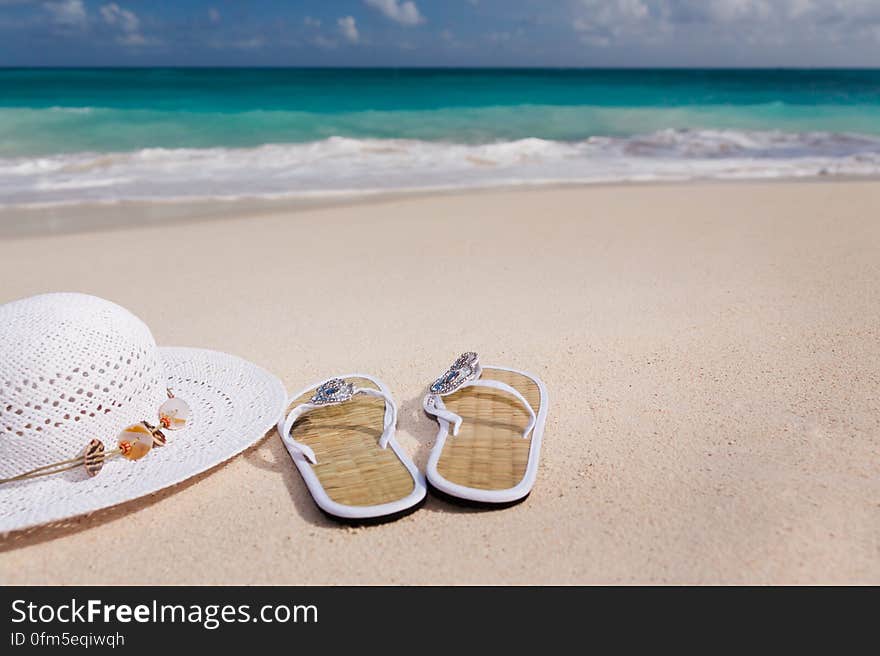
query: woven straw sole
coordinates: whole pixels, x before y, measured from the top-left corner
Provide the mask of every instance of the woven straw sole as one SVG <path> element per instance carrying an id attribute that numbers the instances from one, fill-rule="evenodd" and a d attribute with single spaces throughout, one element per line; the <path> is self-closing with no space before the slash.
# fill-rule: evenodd
<path id="1" fill-rule="evenodd" d="M 290 434 L 293 439 L 310 447 L 314 452 L 318 464 L 309 465 L 326 493 L 334 502 L 348 506 L 374 506 L 401 500 L 413 492 L 415 483 L 411 474 L 391 448 L 382 449 L 378 443 L 383 431 L 385 405 L 383 399 L 358 395 L 349 401 L 312 410 L 297 421 Z M 360 387 L 378 389 L 373 382 L 362 378 L 348 377 L 349 381 Z M 313 393 L 313 388 L 291 402 L 294 407 L 309 400 Z"/>
<path id="2" fill-rule="evenodd" d="M 529 415 L 515 399 L 500 390 L 477 387 L 468 387 L 442 399 L 449 410 L 463 418 L 458 436 L 447 438 L 437 464 L 437 472 L 448 481 L 460 486 L 482 490 L 506 490 L 514 487 L 522 481 L 526 473 L 532 438 L 522 438 L 522 432 L 529 422 Z M 481 379 L 501 381 L 518 390 L 534 409 L 539 409 L 541 402 L 541 393 L 536 381 L 520 373 L 484 367 Z"/>

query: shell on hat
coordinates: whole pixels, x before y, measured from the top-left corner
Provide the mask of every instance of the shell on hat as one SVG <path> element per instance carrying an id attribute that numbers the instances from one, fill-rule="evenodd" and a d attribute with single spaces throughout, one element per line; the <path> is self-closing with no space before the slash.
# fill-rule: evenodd
<path id="1" fill-rule="evenodd" d="M 153 447 L 154 439 L 153 433 L 142 423 L 138 423 L 127 427 L 121 432 L 118 438 L 118 444 L 122 454 L 126 458 L 130 460 L 138 460 L 146 456 Z"/>
<path id="2" fill-rule="evenodd" d="M 35 296 L 0 306 L 0 478 L 49 463 L 74 457 L 93 439 L 112 441 L 128 425 L 145 420 L 155 420 L 158 407 L 166 397 L 166 381 L 160 357 L 150 330 L 139 318 L 120 306 L 98 297 L 72 293 L 58 293 Z"/>
<path id="3" fill-rule="evenodd" d="M 191 416 L 191 410 L 188 404 L 182 399 L 175 397 L 167 399 L 159 408 L 158 412 L 161 425 L 169 430 L 179 430 L 185 427 Z"/>

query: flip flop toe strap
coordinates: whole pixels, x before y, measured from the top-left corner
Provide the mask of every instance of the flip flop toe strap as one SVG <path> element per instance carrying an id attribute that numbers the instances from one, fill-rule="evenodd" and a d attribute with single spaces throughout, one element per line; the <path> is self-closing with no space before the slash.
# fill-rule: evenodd
<path id="1" fill-rule="evenodd" d="M 439 395 L 430 393 L 424 397 L 423 404 L 423 409 L 429 414 L 436 417 L 447 424 L 452 424 L 452 434 L 457 436 L 462 422 L 462 417 L 448 410 Z"/>
<path id="2" fill-rule="evenodd" d="M 339 379 L 331 379 L 321 384 L 316 390 L 315 395 L 307 402 L 299 404 L 290 411 L 284 420 L 278 422 L 277 429 L 282 439 L 290 452 L 296 452 L 301 454 L 312 464 L 317 464 L 317 459 L 313 450 L 307 445 L 293 439 L 291 433 L 294 425 L 299 418 L 309 412 L 322 407 L 344 403 L 359 395 L 368 396 L 383 399 L 385 404 L 383 432 L 379 440 L 379 446 L 383 449 L 387 448 L 389 442 L 394 432 L 397 420 L 397 406 L 392 398 L 380 390 L 369 388 L 355 387 L 352 383 Z M 290 398 L 289 403 L 294 400 Z"/>

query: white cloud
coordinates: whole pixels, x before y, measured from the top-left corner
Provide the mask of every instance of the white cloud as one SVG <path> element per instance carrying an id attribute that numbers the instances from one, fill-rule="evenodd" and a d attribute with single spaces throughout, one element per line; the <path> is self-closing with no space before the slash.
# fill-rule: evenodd
<path id="1" fill-rule="evenodd" d="M 140 33 L 129 33 L 118 36 L 116 40 L 120 44 L 128 46 L 137 46 L 146 45 L 148 42 L 146 38 Z"/>
<path id="2" fill-rule="evenodd" d="M 342 17 L 337 20 L 337 25 L 344 38 L 351 43 L 357 43 L 360 37 L 359 34 L 355 19 L 351 16 L 345 16 L 347 17 Z"/>
<path id="3" fill-rule="evenodd" d="M 812 0 L 792 0 L 790 4 L 789 13 L 794 19 L 815 9 L 815 6 Z"/>
<path id="4" fill-rule="evenodd" d="M 510 42 L 516 40 L 521 40 L 526 35 L 524 28 L 517 28 L 516 30 L 510 31 L 492 31 L 486 34 L 485 38 L 492 43 L 501 44 Z"/>
<path id="5" fill-rule="evenodd" d="M 579 33 L 582 41 L 590 45 L 605 47 L 612 44 L 625 34 L 635 31 L 641 31 L 641 25 L 650 19 L 651 11 L 648 3 L 652 0 L 580 0 L 577 13 L 572 23 L 573 29 Z"/>
<path id="6" fill-rule="evenodd" d="M 648 46 L 660 44 L 681 45 L 698 41 L 716 44 L 723 42 L 741 49 L 743 45 L 766 45 L 776 47 L 788 44 L 825 44 L 842 42 L 849 38 L 870 38 L 871 31 L 880 26 L 880 3 L 876 0 L 701 0 L 572 0 L 571 26 L 585 44 L 596 46 Z"/>
<path id="7" fill-rule="evenodd" d="M 208 16 L 211 22 L 215 24 L 221 22 L 221 14 L 217 9 L 212 7 L 208 11 Z"/>
<path id="8" fill-rule="evenodd" d="M 60 0 L 51 2 L 46 2 L 42 5 L 52 16 L 53 21 L 60 25 L 71 27 L 84 28 L 87 24 L 88 19 L 86 9 L 83 0 Z"/>
<path id="9" fill-rule="evenodd" d="M 115 3 L 111 3 L 101 7 L 100 12 L 106 23 L 112 25 L 118 25 L 120 29 L 126 32 L 138 32 L 140 21 L 134 12 L 123 9 Z"/>
<path id="10" fill-rule="evenodd" d="M 411 26 L 427 22 L 420 12 L 415 2 L 409 0 L 401 2 L 400 0 L 364 0 L 365 4 L 379 11 L 388 18 L 402 25 Z"/>
<path id="11" fill-rule="evenodd" d="M 100 7 L 100 13 L 105 23 L 118 29 L 120 33 L 116 38 L 117 42 L 123 45 L 132 46 L 138 46 L 147 44 L 148 40 L 141 34 L 140 27 L 140 20 L 134 12 L 123 8 L 115 3 L 110 3 Z"/>
<path id="12" fill-rule="evenodd" d="M 449 29 L 443 29 L 438 34 L 443 45 L 448 49 L 458 49 L 465 48 L 468 46 L 457 37 L 456 33 Z"/>
<path id="13" fill-rule="evenodd" d="M 206 42 L 209 47 L 219 50 L 224 50 L 233 49 L 246 51 L 260 49 L 266 44 L 266 40 L 261 35 L 248 38 L 229 39 L 221 38 L 213 38 Z"/>
<path id="14" fill-rule="evenodd" d="M 306 16 L 303 21 L 304 25 L 308 27 L 312 27 L 316 28 L 321 26 L 322 22 L 320 19 L 317 19 L 310 16 Z"/>
<path id="15" fill-rule="evenodd" d="M 723 22 L 730 22 L 746 20 L 767 20 L 770 16 L 773 9 L 766 0 L 709 0 L 706 4 L 709 12 L 715 20 Z M 782 4 L 786 4 L 786 0 L 782 0 Z"/>
<path id="16" fill-rule="evenodd" d="M 312 43 L 322 49 L 328 50 L 336 48 L 338 44 L 337 44 L 336 40 L 330 39 L 320 34 L 315 36 Z"/>
<path id="17" fill-rule="evenodd" d="M 614 13 L 618 16 L 626 20 L 641 20 L 649 16 L 649 10 L 647 5 L 644 0 L 619 0 L 615 4 L 616 9 Z"/>

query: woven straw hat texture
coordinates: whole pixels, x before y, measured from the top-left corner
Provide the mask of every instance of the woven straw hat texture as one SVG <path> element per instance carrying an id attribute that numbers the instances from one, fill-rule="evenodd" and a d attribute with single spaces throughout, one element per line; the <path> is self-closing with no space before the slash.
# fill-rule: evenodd
<path id="1" fill-rule="evenodd" d="M 201 349 L 157 347 L 148 326 L 127 310 L 105 299 L 81 294 L 63 293 L 36 296 L 0 306 L 0 477 L 5 478 L 36 467 L 76 456 L 93 437 L 103 441 L 108 450 L 115 448 L 117 434 L 128 425 L 145 420 L 156 423 L 158 409 L 170 389 L 192 408 L 192 418 L 184 430 L 167 432 L 168 442 L 134 463 L 119 457 L 107 461 L 99 476 L 88 478 L 83 469 L 0 485 L 0 533 L 76 516 L 143 496 L 182 481 L 227 460 L 257 441 L 273 426 L 284 407 L 285 390 L 274 375 L 236 356 Z"/>

